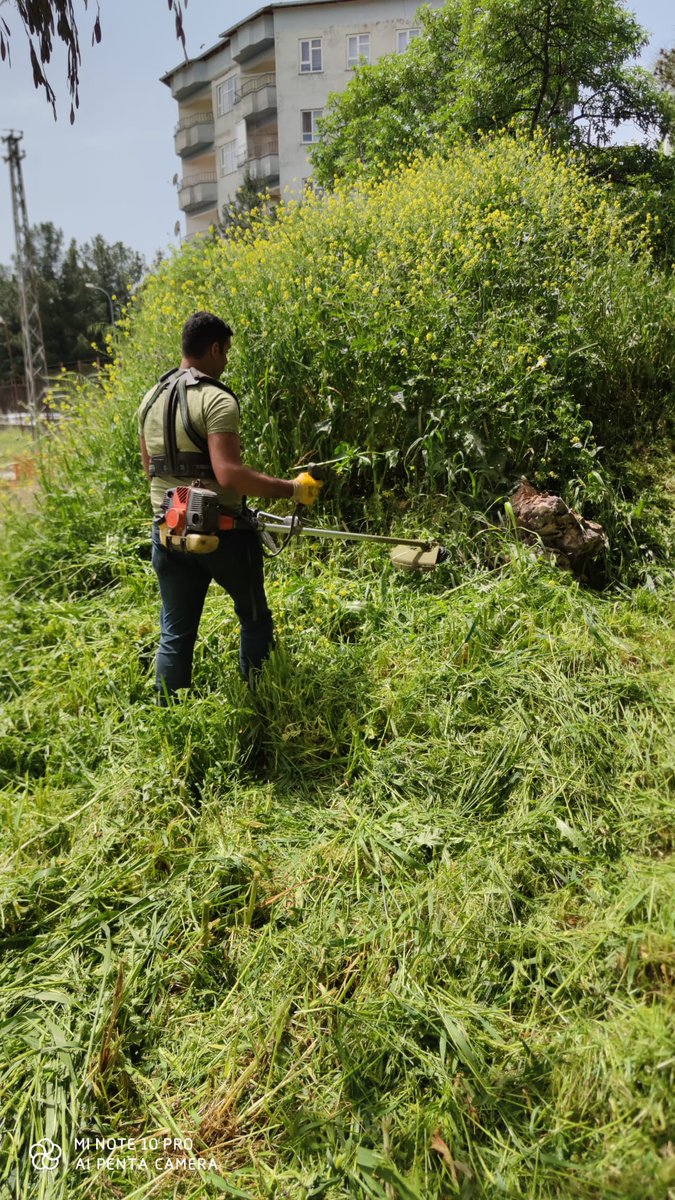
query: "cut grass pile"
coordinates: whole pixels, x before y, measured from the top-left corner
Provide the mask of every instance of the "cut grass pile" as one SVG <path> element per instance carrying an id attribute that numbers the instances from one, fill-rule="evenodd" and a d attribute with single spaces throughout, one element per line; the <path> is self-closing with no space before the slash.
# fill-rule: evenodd
<path id="1" fill-rule="evenodd" d="M 673 587 L 598 597 L 515 549 L 498 570 L 472 569 L 458 584 L 449 565 L 427 579 L 395 575 L 377 550 L 322 549 L 306 541 L 267 573 L 280 645 L 253 695 L 237 678 L 234 613 L 216 593 L 208 598 L 191 700 L 167 712 L 149 703 L 158 606 L 149 563 L 131 554 L 114 586 L 85 596 L 24 583 L 2 604 L 5 703 L 2 720 L 3 817 L 0 1102 L 5 1157 L 0 1184 L 11 1197 L 216 1196 L 311 1198 L 580 1197 L 667 1200 L 675 1184 L 673 1133 L 673 663 Z M 148 1172 L 78 1160 L 74 1138 L 100 1136 L 194 1138 L 194 1153 L 217 1161 L 217 1171 L 157 1170 L 148 1152 Z M 32 1169 L 28 1147 L 45 1135 L 62 1147 L 66 1163 L 49 1176 Z"/>

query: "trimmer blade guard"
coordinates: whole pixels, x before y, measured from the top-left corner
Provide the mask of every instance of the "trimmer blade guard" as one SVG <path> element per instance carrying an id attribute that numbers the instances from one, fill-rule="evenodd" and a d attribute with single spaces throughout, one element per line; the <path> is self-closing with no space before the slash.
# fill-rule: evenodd
<path id="1" fill-rule="evenodd" d="M 428 572 L 432 570 L 447 558 L 447 550 L 438 544 L 431 546 L 428 550 L 404 545 L 394 546 L 390 553 L 390 559 L 393 566 L 406 571 Z"/>

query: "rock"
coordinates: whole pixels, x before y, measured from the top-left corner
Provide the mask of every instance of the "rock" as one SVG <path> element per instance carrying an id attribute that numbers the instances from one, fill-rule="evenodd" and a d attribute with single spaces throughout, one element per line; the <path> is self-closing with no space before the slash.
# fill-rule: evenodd
<path id="1" fill-rule="evenodd" d="M 569 508 L 559 496 L 539 492 L 524 480 L 511 497 L 511 503 L 518 528 L 524 540 L 530 544 L 539 544 L 552 554 L 558 565 L 577 574 L 582 573 L 585 564 L 603 554 L 607 547 L 607 540 L 602 525 L 588 520 Z"/>

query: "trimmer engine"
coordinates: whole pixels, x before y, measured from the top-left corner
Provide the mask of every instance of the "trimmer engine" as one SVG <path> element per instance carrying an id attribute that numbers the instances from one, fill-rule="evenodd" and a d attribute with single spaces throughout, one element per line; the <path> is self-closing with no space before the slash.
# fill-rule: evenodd
<path id="1" fill-rule="evenodd" d="M 197 486 L 179 486 L 168 491 L 165 496 L 165 520 L 170 532 L 178 535 L 194 533 L 205 534 L 217 533 L 219 528 L 219 503 L 217 495 L 213 491 Z"/>
<path id="2" fill-rule="evenodd" d="M 218 530 L 228 527 L 234 527 L 234 522 L 231 518 L 228 525 L 221 515 L 222 510 L 215 492 L 198 486 L 178 486 L 165 492 L 163 505 L 164 519 L 160 529 L 160 539 L 165 547 L 200 553 L 211 553 L 218 547 Z"/>

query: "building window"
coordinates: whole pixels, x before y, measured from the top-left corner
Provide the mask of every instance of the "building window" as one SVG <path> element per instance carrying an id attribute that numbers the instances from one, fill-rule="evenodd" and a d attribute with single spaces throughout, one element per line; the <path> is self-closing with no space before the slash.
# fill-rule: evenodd
<path id="1" fill-rule="evenodd" d="M 231 76 L 216 88 L 217 100 L 217 115 L 222 116 L 233 110 L 235 99 L 235 75 Z"/>
<path id="2" fill-rule="evenodd" d="M 301 112 L 302 122 L 302 140 L 303 144 L 311 144 L 317 142 L 319 138 L 317 122 L 323 116 L 323 109 L 317 109 L 313 110 L 304 110 Z"/>
<path id="3" fill-rule="evenodd" d="M 320 72 L 323 70 L 322 61 L 322 38 L 300 40 L 299 44 L 300 52 L 300 73 Z"/>
<path id="4" fill-rule="evenodd" d="M 412 39 L 418 37 L 421 32 L 419 28 L 412 28 L 414 29 L 398 30 L 397 33 L 397 52 L 402 53 L 407 49 Z"/>
<path id="5" fill-rule="evenodd" d="M 234 172 L 237 168 L 236 159 L 236 140 L 225 144 L 220 147 L 220 175 L 224 176 Z"/>
<path id="6" fill-rule="evenodd" d="M 364 58 L 367 63 L 370 63 L 370 34 L 367 33 L 347 36 L 347 69 L 356 68 Z"/>

